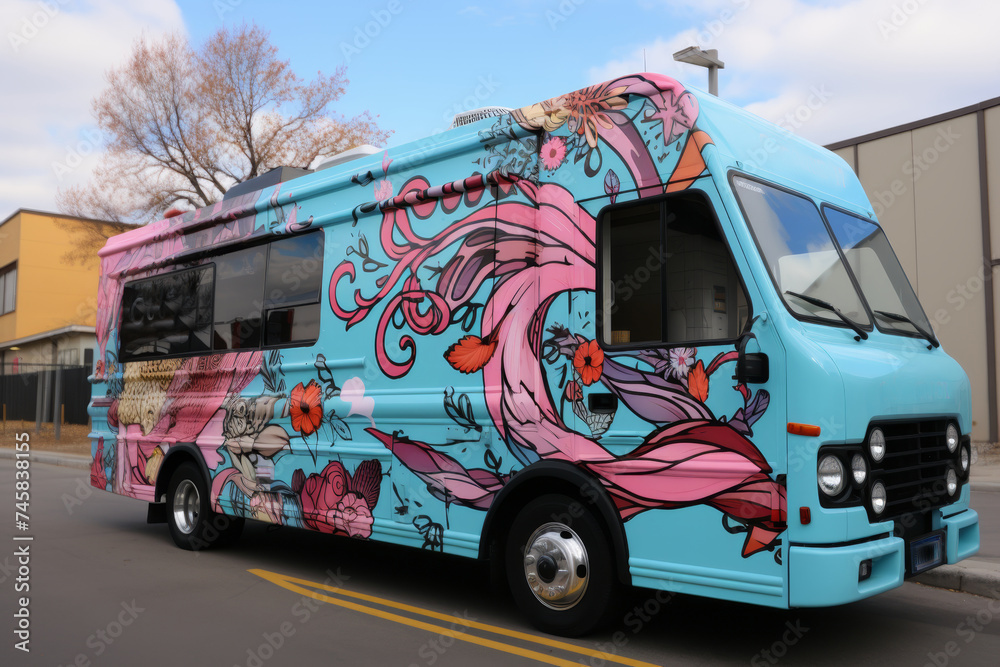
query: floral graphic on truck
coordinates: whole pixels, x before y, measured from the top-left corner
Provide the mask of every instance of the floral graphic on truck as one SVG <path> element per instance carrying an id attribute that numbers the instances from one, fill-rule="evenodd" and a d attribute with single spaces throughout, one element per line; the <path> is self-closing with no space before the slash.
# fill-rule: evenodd
<path id="1" fill-rule="evenodd" d="M 706 405 L 713 373 L 736 360 L 736 351 L 701 360 L 691 348 L 607 355 L 596 342 L 560 327 L 545 336 L 545 322 L 555 298 L 570 292 L 595 289 L 597 260 L 595 219 L 558 183 L 539 183 L 534 175 L 505 168 L 512 164 L 532 164 L 505 156 L 498 170 L 432 189 L 424 178 L 412 177 L 393 199 L 377 204 L 383 215 L 379 239 L 390 264 L 389 275 L 380 279 L 373 295 L 354 288 L 352 305 L 340 298 L 357 274 L 353 261 L 347 258 L 333 271 L 329 291 L 331 309 L 349 328 L 371 316 L 377 318 L 375 353 L 381 372 L 394 379 L 408 374 L 418 354 L 418 344 L 408 333 L 399 334 L 396 351 L 387 350 L 389 330 L 409 330 L 420 336 L 449 336 L 481 286 L 491 286 L 478 331 L 457 336 L 443 357 L 457 373 L 481 374 L 489 415 L 498 434 L 523 466 L 541 459 L 570 461 L 602 482 L 625 521 L 650 509 L 673 509 L 703 504 L 722 511 L 726 528 L 746 532 L 742 556 L 776 548 L 785 523 L 785 488 L 770 477 L 771 467 L 750 440 L 753 424 L 767 411 L 768 393 L 737 386 L 745 403 L 730 419 L 717 419 Z M 625 164 L 640 198 L 684 189 L 706 169 L 700 151 L 712 140 L 695 126 L 698 102 L 677 83 L 664 77 L 631 76 L 521 109 L 498 121 L 490 136 L 505 133 L 504 122 L 540 132 L 541 166 L 557 171 L 566 160 L 582 161 L 588 177 L 599 174 L 604 151 L 611 151 Z M 442 501 L 485 511 L 510 477 L 496 470 L 466 467 L 431 444 L 372 427 L 365 430 L 380 441 Z M 575 432 L 562 418 L 556 401 L 570 401 L 576 413 L 584 388 L 598 383 L 615 395 L 625 408 L 655 427 L 634 450 L 618 457 L 600 444 L 599 435 L 608 424 L 585 418 L 591 434 Z M 422 236 L 414 222 L 430 217 L 449 197 L 489 184 L 495 187 L 499 201 L 473 211 L 432 236 Z M 663 150 L 678 140 L 684 145 L 671 177 L 661 183 L 655 146 L 644 143 L 634 122 L 659 125 Z M 562 355 L 573 375 L 558 398 L 550 395 L 546 365 Z M 628 100 L 638 96 L 647 101 L 637 120 L 628 112 Z M 421 277 L 432 261 L 442 268 L 428 281 Z M 623 178 L 617 174 L 605 182 L 617 195 Z M 726 472 L 704 476 L 706 469 Z"/>

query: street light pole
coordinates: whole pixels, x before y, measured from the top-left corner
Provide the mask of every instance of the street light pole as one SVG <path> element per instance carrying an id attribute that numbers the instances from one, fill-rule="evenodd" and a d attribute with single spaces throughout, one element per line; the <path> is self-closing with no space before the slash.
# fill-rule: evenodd
<path id="1" fill-rule="evenodd" d="M 692 46 L 672 54 L 675 61 L 691 64 L 698 66 L 705 67 L 709 70 L 709 93 L 718 97 L 718 70 L 724 68 L 724 62 L 718 59 L 718 51 L 715 49 L 703 50 L 695 46 Z"/>

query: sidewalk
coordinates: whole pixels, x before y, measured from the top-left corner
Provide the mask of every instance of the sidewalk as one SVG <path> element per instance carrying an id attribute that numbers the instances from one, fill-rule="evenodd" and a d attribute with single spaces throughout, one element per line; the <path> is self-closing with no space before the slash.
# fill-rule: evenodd
<path id="1" fill-rule="evenodd" d="M 973 465 L 970 480 L 972 489 L 980 491 L 1000 491 L 1000 461 L 987 463 L 981 462 Z"/>
<path id="2" fill-rule="evenodd" d="M 944 565 L 912 579 L 920 584 L 988 597 L 1000 599 L 1000 559 L 988 558 L 969 558 L 956 565 Z M 982 461 L 973 466 L 970 482 L 972 491 L 1000 492 L 1000 463 L 986 463 Z M 90 456 L 33 451 L 31 455 L 32 462 L 45 463 L 84 470 L 89 470 L 91 463 Z M 0 459 L 14 459 L 15 450 L 9 448 L 0 448 Z M 987 520 L 981 513 L 980 522 Z"/>

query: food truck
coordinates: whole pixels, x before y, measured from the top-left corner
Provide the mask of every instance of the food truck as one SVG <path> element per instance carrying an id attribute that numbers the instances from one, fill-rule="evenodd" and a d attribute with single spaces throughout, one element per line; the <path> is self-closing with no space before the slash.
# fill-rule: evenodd
<path id="1" fill-rule="evenodd" d="M 636 73 L 518 109 L 479 114 L 450 130 L 393 149 L 353 151 L 312 172 L 281 168 L 237 186 L 213 206 L 172 216 L 110 239 L 102 250 L 92 413 L 93 486 L 147 502 L 149 521 L 166 521 L 178 547 L 200 549 L 236 539 L 245 519 L 489 560 L 528 619 L 543 631 L 583 634 L 615 614 L 619 592 L 630 585 L 783 608 L 839 605 L 892 589 L 912 575 L 974 555 L 980 545 L 977 513 L 969 507 L 970 385 L 961 367 L 943 350 L 853 171 L 839 157 L 726 102 L 660 75 Z"/>

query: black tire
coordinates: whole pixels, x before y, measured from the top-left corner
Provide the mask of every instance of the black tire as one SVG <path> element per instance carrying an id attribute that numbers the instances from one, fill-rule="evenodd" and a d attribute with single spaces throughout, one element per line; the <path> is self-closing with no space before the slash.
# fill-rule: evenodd
<path id="1" fill-rule="evenodd" d="M 518 514 L 510 528 L 504 549 L 504 557 L 508 584 L 515 601 L 522 612 L 534 626 L 545 632 L 569 637 L 583 635 L 607 623 L 619 610 L 621 586 L 616 573 L 613 553 L 601 523 L 585 503 L 561 494 L 549 494 L 532 501 Z"/>
<path id="2" fill-rule="evenodd" d="M 177 546 L 183 549 L 195 551 L 231 544 L 238 539 L 243 529 L 244 519 L 216 513 L 211 508 L 208 488 L 199 468 L 191 461 L 180 464 L 169 480 L 167 498 L 167 520 L 172 538 Z"/>

